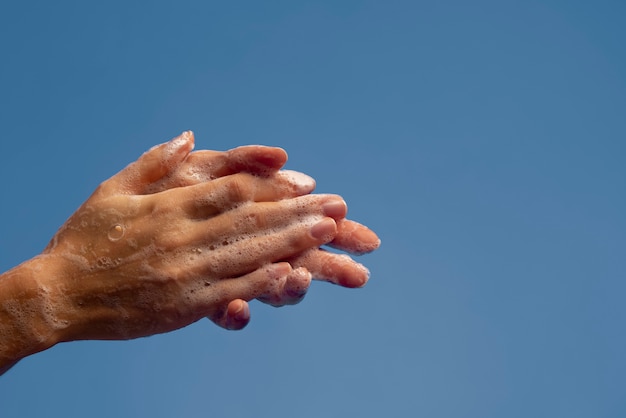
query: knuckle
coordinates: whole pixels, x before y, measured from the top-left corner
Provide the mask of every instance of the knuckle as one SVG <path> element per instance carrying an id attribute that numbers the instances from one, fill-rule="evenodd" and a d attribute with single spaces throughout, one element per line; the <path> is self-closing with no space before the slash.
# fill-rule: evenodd
<path id="1" fill-rule="evenodd" d="M 249 200 L 252 195 L 253 188 L 251 176 L 246 174 L 239 174 L 233 177 L 226 185 L 227 191 L 227 198 L 232 202 L 243 202 Z"/>
<path id="2" fill-rule="evenodd" d="M 153 228 L 154 233 L 153 240 L 154 245 L 159 249 L 166 252 L 170 252 L 174 250 L 186 247 L 189 243 L 190 239 L 190 234 L 183 228 L 176 228 L 172 226 L 170 227 Z"/>
<path id="3" fill-rule="evenodd" d="M 254 230 L 265 229 L 268 225 L 268 220 L 267 216 L 264 212 L 260 211 L 257 211 L 249 213 L 245 216 L 245 221 L 247 229 Z"/>

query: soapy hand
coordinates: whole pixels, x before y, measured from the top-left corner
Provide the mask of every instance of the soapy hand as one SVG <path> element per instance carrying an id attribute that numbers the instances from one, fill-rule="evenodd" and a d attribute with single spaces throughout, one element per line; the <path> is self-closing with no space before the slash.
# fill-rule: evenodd
<path id="1" fill-rule="evenodd" d="M 112 178 L 104 182 L 59 230 L 43 253 L 0 275 L 0 375 L 23 357 L 49 348 L 59 342 L 86 339 L 128 339 L 165 332 L 183 327 L 205 316 L 224 328 L 241 329 L 251 318 L 247 301 L 257 299 L 278 306 L 299 302 L 308 289 L 312 276 L 347 287 L 360 287 L 368 280 L 368 270 L 348 257 L 321 250 L 320 246 L 327 244 L 353 254 L 368 252 L 378 247 L 379 241 L 375 234 L 364 226 L 345 219 L 347 208 L 342 198 L 335 195 L 311 195 L 316 183 L 304 174 L 281 169 L 286 161 L 286 153 L 278 148 L 255 146 L 240 147 L 226 152 L 206 151 L 192 152 L 194 135 L 188 132 L 167 143 L 153 148 Z"/>
<path id="2" fill-rule="evenodd" d="M 244 146 L 224 152 L 204 150 L 193 152 L 165 177 L 149 185 L 143 192 L 160 192 L 171 188 L 190 186 L 243 171 L 259 176 L 272 176 L 286 163 L 287 156 L 283 149 L 260 146 Z M 336 254 L 316 248 L 312 248 L 287 259 L 296 270 L 287 282 L 283 293 L 275 293 L 257 298 L 274 306 L 298 303 L 303 297 L 312 277 L 347 287 L 362 287 L 370 276 L 368 270 L 348 256 Z M 373 251 L 379 246 L 380 242 L 376 234 L 361 224 L 345 219 L 339 219 L 337 223 L 338 229 L 337 234 L 329 246 L 357 255 Z M 231 314 L 221 318 L 212 318 L 217 324 L 230 329 L 239 329 L 244 327 L 249 319 L 249 307 L 244 300 L 236 300 L 231 303 L 228 312 L 239 312 L 235 318 Z M 292 194 L 283 198 L 299 196 L 313 191 L 315 184 L 312 178 L 296 173 L 284 171 L 279 174 L 300 178 L 301 187 L 292 189 Z"/>
<path id="3" fill-rule="evenodd" d="M 286 284 L 296 298 L 305 292 L 310 275 L 303 269 L 293 270 L 289 263 L 281 261 L 331 241 L 337 234 L 336 221 L 344 218 L 347 210 L 344 200 L 334 195 L 301 195 L 310 191 L 314 184 L 308 176 L 293 172 L 271 172 L 265 177 L 242 173 L 229 174 L 209 181 L 147 194 L 141 194 L 168 175 L 188 154 L 193 143 L 189 133 L 144 154 L 139 160 L 100 186 L 59 231 L 44 252 L 45 256 L 62 261 L 64 274 L 49 281 L 46 286 L 54 300 L 63 300 L 62 309 L 53 309 L 55 320 L 69 324 L 66 339 L 129 339 L 177 329 L 207 316 L 219 323 L 230 316 L 228 310 L 230 301 L 255 299 L 282 300 Z M 236 317 L 240 310 L 235 307 L 230 314 Z"/>

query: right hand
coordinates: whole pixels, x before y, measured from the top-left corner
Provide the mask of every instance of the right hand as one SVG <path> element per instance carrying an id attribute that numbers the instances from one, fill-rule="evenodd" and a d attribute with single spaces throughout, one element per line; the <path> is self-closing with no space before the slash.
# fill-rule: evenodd
<path id="1" fill-rule="evenodd" d="M 227 327 L 229 319 L 245 319 L 245 313 L 233 306 L 255 298 L 279 300 L 294 283 L 304 283 L 311 278 L 303 269 L 294 269 L 285 260 L 331 241 L 337 234 L 336 220 L 344 219 L 347 207 L 338 195 L 309 195 L 293 197 L 309 190 L 308 176 L 280 173 L 262 177 L 244 173 L 231 174 L 208 181 L 146 193 L 155 183 L 166 179 L 185 158 L 193 145 L 188 135 L 154 148 L 128 167 L 102 184 L 57 233 L 38 261 L 49 263 L 48 269 L 55 272 L 42 285 L 55 303 L 51 314 L 55 321 L 68 325 L 62 338 L 66 340 L 87 339 L 128 339 L 174 330 L 206 316 Z"/>
<path id="2" fill-rule="evenodd" d="M 287 160 L 287 155 L 282 149 L 262 146 L 243 146 L 225 152 L 204 150 L 192 152 L 173 170 L 160 180 L 150 185 L 149 191 L 154 192 L 166 190 L 170 188 L 187 186 L 233 174 L 243 172 L 265 177 L 272 176 L 282 168 Z M 288 278 L 284 293 L 263 296 L 257 299 L 275 306 L 298 303 L 304 296 L 312 277 L 345 287 L 362 287 L 369 279 L 369 270 L 348 256 L 336 254 L 317 248 L 311 248 L 286 260 L 296 269 Z M 365 226 L 347 219 L 339 219 L 337 223 L 338 230 L 335 238 L 327 245 L 354 255 L 358 255 L 370 252 L 378 248 L 380 241 L 374 232 Z M 218 319 L 212 318 L 217 324 L 230 329 L 244 328 L 249 319 L 249 308 L 244 301 L 233 301 L 226 317 Z M 292 189 L 289 197 L 296 197 L 314 191 L 315 182 Z"/>

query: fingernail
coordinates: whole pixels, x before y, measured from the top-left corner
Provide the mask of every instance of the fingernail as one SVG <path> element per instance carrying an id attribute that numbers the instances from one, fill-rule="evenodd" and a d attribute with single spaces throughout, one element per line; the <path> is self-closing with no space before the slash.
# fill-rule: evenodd
<path id="1" fill-rule="evenodd" d="M 288 283 L 287 290 L 288 295 L 298 301 L 302 299 L 306 294 L 309 288 L 311 282 L 312 276 L 310 272 L 304 267 L 300 267 L 292 271 L 292 276 L 288 279 Z M 293 285 L 295 281 L 296 285 Z"/>
<path id="2" fill-rule="evenodd" d="M 325 215 L 336 219 L 340 219 L 345 217 L 347 213 L 347 206 L 346 202 L 342 199 L 334 199 L 330 201 L 323 204 L 322 207 Z"/>
<path id="3" fill-rule="evenodd" d="M 246 320 L 249 316 L 249 308 L 247 304 L 243 302 L 239 302 L 239 308 L 235 311 L 233 315 L 233 319 L 240 322 Z"/>
<path id="4" fill-rule="evenodd" d="M 288 289 L 286 293 L 293 299 L 298 300 L 300 300 L 304 298 L 308 290 L 308 287 L 300 287 L 296 288 L 292 288 Z"/>
<path id="5" fill-rule="evenodd" d="M 321 221 L 313 226 L 310 231 L 311 236 L 315 239 L 325 242 L 330 242 L 334 237 L 336 233 L 337 229 L 336 224 L 334 220 L 330 218 L 326 218 Z"/>
<path id="6" fill-rule="evenodd" d="M 278 173 L 288 181 L 291 185 L 295 187 L 297 192 L 304 194 L 312 192 L 315 188 L 316 184 L 315 180 L 311 177 L 305 174 L 296 171 L 288 170 L 283 170 Z"/>

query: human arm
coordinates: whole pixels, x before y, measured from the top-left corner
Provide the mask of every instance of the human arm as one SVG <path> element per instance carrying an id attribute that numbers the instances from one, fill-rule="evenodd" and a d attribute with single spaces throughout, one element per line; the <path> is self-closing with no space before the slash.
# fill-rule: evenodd
<path id="1" fill-rule="evenodd" d="M 289 263 L 281 262 L 332 240 L 337 236 L 337 225 L 345 216 L 345 203 L 338 196 L 324 195 L 300 196 L 313 190 L 307 177 L 277 171 L 284 163 L 277 149 L 243 161 L 267 172 L 256 176 L 237 171 L 236 162 L 232 172 L 221 172 L 213 164 L 214 178 L 187 185 L 153 186 L 174 179 L 173 172 L 187 159 L 192 145 L 187 138 L 156 147 L 102 185 L 57 233 L 44 253 L 0 276 L 0 371 L 5 370 L 21 358 L 50 347 L 59 342 L 83 339 L 128 339 L 176 329 L 206 316 L 222 326 L 235 328 L 246 322 L 245 301 L 258 298 L 277 304 L 285 303 L 289 296 L 296 300 L 306 291 L 311 276 L 306 267 L 292 268 Z"/>

